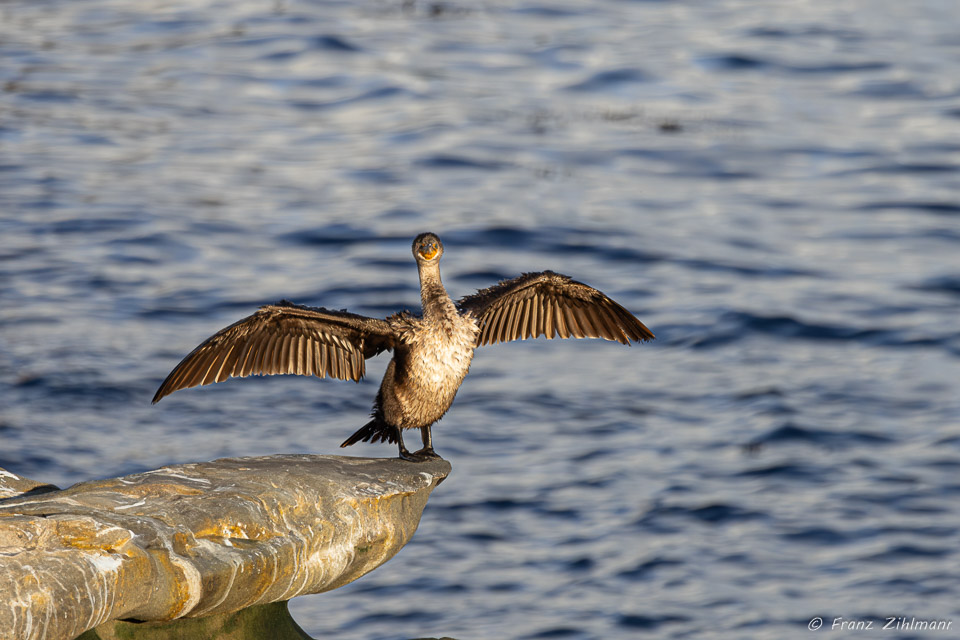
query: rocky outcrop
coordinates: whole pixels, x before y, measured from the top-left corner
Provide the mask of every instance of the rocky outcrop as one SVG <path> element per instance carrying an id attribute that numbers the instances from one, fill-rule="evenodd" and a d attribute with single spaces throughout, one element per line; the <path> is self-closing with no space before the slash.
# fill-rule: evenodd
<path id="1" fill-rule="evenodd" d="M 438 459 L 416 464 L 402 460 L 299 455 L 284 455 L 179 465 L 119 478 L 82 483 L 65 490 L 27 481 L 0 470 L 0 496 L 20 491 L 20 495 L 0 501 L 0 636 L 21 639 L 70 639 L 111 620 L 164 621 L 220 615 L 333 589 L 351 582 L 391 558 L 413 535 L 431 490 L 451 472 L 448 462 Z"/>

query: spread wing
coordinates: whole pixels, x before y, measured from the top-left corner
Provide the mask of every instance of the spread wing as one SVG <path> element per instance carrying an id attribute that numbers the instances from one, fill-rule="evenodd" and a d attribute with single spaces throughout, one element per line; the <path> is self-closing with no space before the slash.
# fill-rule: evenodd
<path id="1" fill-rule="evenodd" d="M 165 379 L 153 398 L 154 403 L 177 390 L 222 381 L 232 377 L 283 374 L 312 375 L 323 378 L 328 375 L 339 379 L 360 381 L 365 372 L 365 360 L 394 347 L 394 334 L 386 321 L 340 311 L 296 305 L 286 300 L 274 305 L 263 306 L 255 313 L 223 329 L 203 342 L 182 360 Z"/>
<path id="2" fill-rule="evenodd" d="M 460 300 L 458 305 L 462 311 L 472 313 L 477 319 L 481 330 L 477 340 L 477 346 L 541 336 L 568 338 L 596 337 L 628 344 L 632 341 L 650 341 L 655 337 L 648 328 L 623 307 L 598 290 L 560 274 L 547 271 L 539 273 L 528 273 L 477 292 Z"/>

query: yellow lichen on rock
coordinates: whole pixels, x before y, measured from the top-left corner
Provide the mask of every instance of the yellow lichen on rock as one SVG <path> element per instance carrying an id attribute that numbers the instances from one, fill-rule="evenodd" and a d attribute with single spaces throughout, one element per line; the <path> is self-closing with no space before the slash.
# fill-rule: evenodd
<path id="1" fill-rule="evenodd" d="M 231 614 L 253 606 L 285 601 L 298 595 L 326 591 L 347 584 L 391 558 L 413 536 L 430 492 L 451 470 L 443 459 L 414 464 L 403 460 L 289 455 L 178 465 L 115 479 L 82 483 L 64 491 L 36 492 L 38 485 L 8 473 L 27 494 L 0 500 L 0 623 L 0 629 L 11 630 L 16 639 L 71 639 L 109 620 L 130 619 L 161 622 L 184 618 Z"/>

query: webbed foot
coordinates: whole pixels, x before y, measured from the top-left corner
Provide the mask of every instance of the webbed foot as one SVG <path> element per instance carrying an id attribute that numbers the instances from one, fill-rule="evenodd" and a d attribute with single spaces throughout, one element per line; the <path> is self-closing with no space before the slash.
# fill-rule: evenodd
<path id="1" fill-rule="evenodd" d="M 433 459 L 437 459 L 441 457 L 440 455 L 436 453 L 432 447 L 428 448 L 424 448 L 412 453 L 408 451 L 403 451 L 399 454 L 401 458 L 412 462 L 422 462 Z"/>

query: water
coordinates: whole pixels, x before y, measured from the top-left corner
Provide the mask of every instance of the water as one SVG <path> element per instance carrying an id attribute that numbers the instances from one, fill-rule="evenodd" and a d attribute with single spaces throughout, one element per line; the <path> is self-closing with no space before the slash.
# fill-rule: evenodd
<path id="1" fill-rule="evenodd" d="M 522 271 L 554 269 L 599 287 L 637 314 L 659 337 L 654 344 L 630 348 L 598 341 L 529 342 L 482 348 L 450 414 L 435 428 L 436 444 L 455 472 L 434 494 L 415 539 L 393 561 L 348 587 L 292 602 L 294 617 L 315 637 L 394 640 L 445 635 L 460 638 L 801 638 L 811 618 L 855 620 L 900 616 L 960 621 L 958 563 L 960 508 L 960 40 L 955 2 L 744 3 L 731 0 L 708 2 L 207 2 L 15 0 L 0 4 L 0 467 L 59 485 L 215 457 L 311 451 L 329 453 L 365 419 L 387 360 L 371 361 L 361 384 L 289 378 L 249 379 L 178 393 L 154 407 L 148 402 L 162 378 L 199 341 L 258 306 L 281 298 L 378 316 L 419 305 L 409 240 L 428 229 L 445 239 L 444 280 L 455 298 Z M 393 456 L 390 446 L 362 445 L 352 455 Z M 950 636 L 900 629 L 889 638 Z"/>

